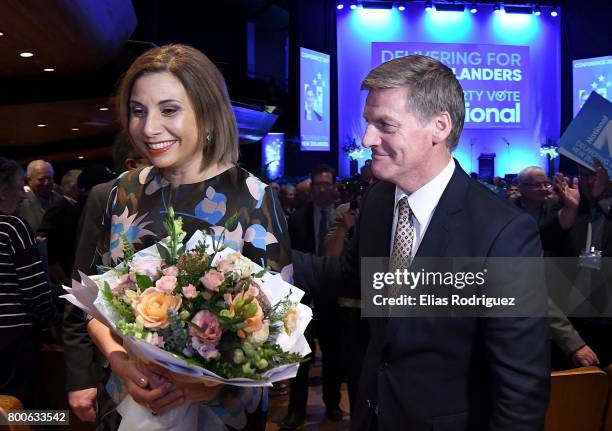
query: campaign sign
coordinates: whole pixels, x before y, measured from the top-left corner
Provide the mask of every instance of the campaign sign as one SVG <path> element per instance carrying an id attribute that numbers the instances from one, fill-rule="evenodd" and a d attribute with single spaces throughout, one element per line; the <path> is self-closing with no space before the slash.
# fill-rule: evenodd
<path id="1" fill-rule="evenodd" d="M 328 151 L 330 147 L 330 90 L 329 86 L 330 66 L 330 59 L 329 55 L 300 47 L 300 102 L 301 110 L 300 123 L 301 151 Z"/>
<path id="2" fill-rule="evenodd" d="M 465 118 L 465 128 L 529 128 L 529 46 L 470 44 L 433 43 L 413 42 L 373 42 L 371 62 L 373 68 L 395 58 L 416 54 L 434 57 L 452 69 L 464 89 L 466 113 Z"/>
<path id="3" fill-rule="evenodd" d="M 608 100 L 612 101 L 612 55 L 605 57 L 601 57 L 577 60 L 573 60 L 573 113 L 574 117 L 582 107 L 592 92 L 595 92 Z"/>
<path id="4" fill-rule="evenodd" d="M 596 92 L 591 92 L 589 97 L 584 104 L 582 108 L 563 134 L 559 141 L 559 152 L 565 156 L 586 167 L 593 169 L 593 158 L 599 159 L 611 178 L 612 176 L 612 103 Z"/>

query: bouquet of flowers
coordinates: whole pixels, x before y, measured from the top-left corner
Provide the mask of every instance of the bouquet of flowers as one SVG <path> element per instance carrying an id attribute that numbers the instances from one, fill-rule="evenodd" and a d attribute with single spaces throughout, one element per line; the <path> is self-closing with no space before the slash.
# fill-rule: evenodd
<path id="1" fill-rule="evenodd" d="M 175 218 L 171 207 L 164 224 L 169 236 L 153 246 L 136 253 L 126 238 L 122 236 L 123 262 L 101 275 L 88 277 L 81 273 L 81 284 L 73 280 L 72 288 L 63 286 L 70 293 L 64 297 L 106 325 L 121 337 L 130 354 L 196 380 L 210 381 L 239 386 L 269 386 L 274 382 L 295 376 L 299 362 L 310 352 L 303 333 L 312 316 L 311 310 L 299 302 L 304 293 L 235 251 L 223 246 L 223 234 L 217 239 L 198 231 L 185 245 L 181 218 Z M 132 418 L 127 421 L 142 425 L 144 415 L 150 416 L 149 421 L 160 422 L 161 429 L 186 429 L 185 412 L 168 412 L 165 418 L 151 415 L 143 406 L 139 415 L 132 414 L 139 407 L 129 396 L 128 405 L 118 408 L 126 422 L 125 411 Z"/>

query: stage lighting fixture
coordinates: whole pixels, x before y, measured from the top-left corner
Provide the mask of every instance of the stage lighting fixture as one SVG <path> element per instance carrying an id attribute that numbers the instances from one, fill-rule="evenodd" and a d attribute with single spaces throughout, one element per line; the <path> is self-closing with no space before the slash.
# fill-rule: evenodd
<path id="1" fill-rule="evenodd" d="M 472 2 L 470 8 L 470 13 L 474 14 L 478 11 L 476 2 Z"/>
<path id="2" fill-rule="evenodd" d="M 432 1 L 426 1 L 425 4 L 425 9 L 427 12 L 431 12 L 433 9 L 433 5 Z"/>
<path id="3" fill-rule="evenodd" d="M 450 12 L 463 12 L 466 6 L 462 3 L 458 4 L 454 3 L 436 3 L 435 6 L 435 10 L 437 11 Z"/>
<path id="4" fill-rule="evenodd" d="M 550 13 L 550 14 L 552 17 L 556 17 L 558 16 L 558 12 L 557 10 L 553 8 Z"/>
<path id="5" fill-rule="evenodd" d="M 344 7 L 344 2 L 342 1 L 338 1 L 336 7 L 338 10 L 342 10 Z"/>
<path id="6" fill-rule="evenodd" d="M 399 11 L 403 11 L 407 8 L 406 7 L 404 3 L 399 3 L 397 7 L 397 8 Z"/>
<path id="7" fill-rule="evenodd" d="M 351 1 L 350 4 L 350 9 L 353 10 L 357 9 L 357 3 L 355 1 Z"/>
<path id="8" fill-rule="evenodd" d="M 536 5 L 534 8 L 534 15 L 539 16 L 541 15 L 541 10 L 540 5 Z"/>
<path id="9" fill-rule="evenodd" d="M 499 14 L 501 11 L 501 7 L 500 3 L 496 3 L 494 7 L 494 12 L 495 14 Z"/>

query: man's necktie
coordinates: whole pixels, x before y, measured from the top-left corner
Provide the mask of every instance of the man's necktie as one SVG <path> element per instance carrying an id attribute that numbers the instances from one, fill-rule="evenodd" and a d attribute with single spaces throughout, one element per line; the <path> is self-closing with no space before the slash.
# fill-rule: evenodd
<path id="1" fill-rule="evenodd" d="M 389 263 L 389 272 L 395 273 L 396 269 L 409 269 L 411 261 L 411 255 L 415 237 L 414 227 L 412 223 L 412 212 L 408 202 L 408 196 L 403 196 L 398 203 L 398 214 L 392 251 Z M 400 286 L 396 285 L 391 287 L 390 296 L 397 296 Z"/>
<path id="2" fill-rule="evenodd" d="M 324 243 L 327 232 L 327 228 L 328 216 L 327 217 L 328 209 L 323 207 L 320 211 L 320 216 L 318 234 L 318 246 L 317 255 L 322 256 L 324 253 Z"/>

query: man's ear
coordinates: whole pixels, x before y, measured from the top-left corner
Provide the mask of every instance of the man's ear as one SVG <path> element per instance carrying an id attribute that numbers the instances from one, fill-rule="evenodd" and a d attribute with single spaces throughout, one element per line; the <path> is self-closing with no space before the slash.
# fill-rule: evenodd
<path id="1" fill-rule="evenodd" d="M 446 142 L 447 139 L 452 129 L 452 120 L 448 112 L 444 111 L 433 117 L 432 122 L 433 129 L 432 134 L 433 142 L 437 144 L 440 143 Z"/>

